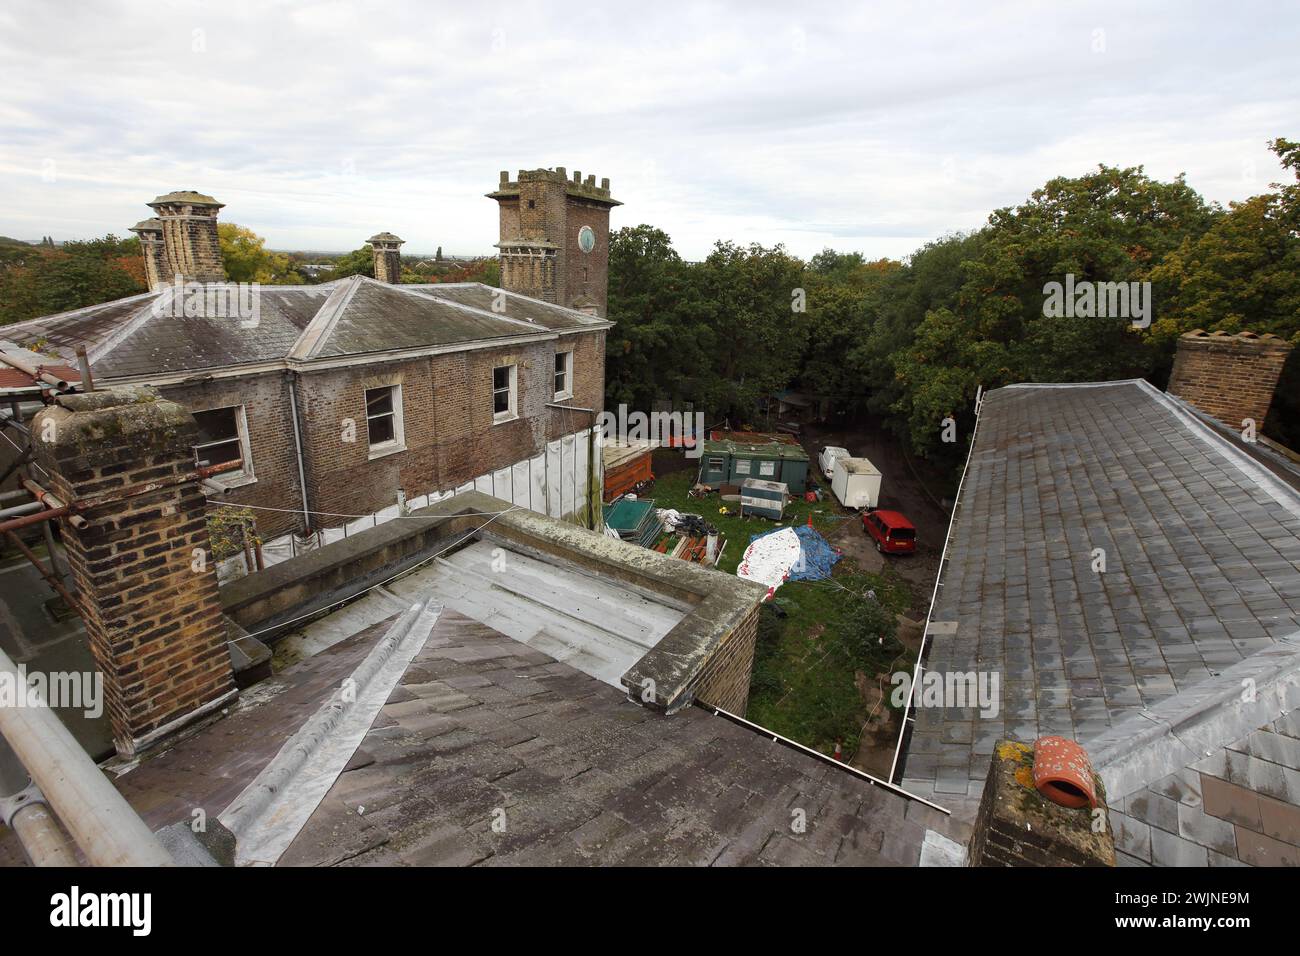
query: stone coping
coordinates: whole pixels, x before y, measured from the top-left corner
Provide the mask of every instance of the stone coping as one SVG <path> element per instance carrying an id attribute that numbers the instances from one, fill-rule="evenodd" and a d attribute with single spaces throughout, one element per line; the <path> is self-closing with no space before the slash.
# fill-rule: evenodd
<path id="1" fill-rule="evenodd" d="M 619 582 L 685 610 L 686 616 L 620 678 L 634 700 L 671 713 L 690 703 L 708 661 L 726 638 L 763 599 L 766 589 L 751 582 L 625 542 L 521 508 L 479 492 L 465 492 L 443 501 L 222 586 L 223 611 L 240 625 L 271 640 L 296 622 L 426 561 L 433 553 L 482 539 L 498 541 L 536 556 Z"/>

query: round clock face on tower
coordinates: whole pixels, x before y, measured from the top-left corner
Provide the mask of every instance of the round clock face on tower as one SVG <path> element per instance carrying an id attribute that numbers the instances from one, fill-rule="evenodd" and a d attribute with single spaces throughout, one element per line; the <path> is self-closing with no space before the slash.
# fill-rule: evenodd
<path id="1" fill-rule="evenodd" d="M 582 252 L 589 253 L 593 251 L 596 243 L 596 238 L 594 232 L 591 227 L 583 225 L 578 234 L 578 243 Z"/>

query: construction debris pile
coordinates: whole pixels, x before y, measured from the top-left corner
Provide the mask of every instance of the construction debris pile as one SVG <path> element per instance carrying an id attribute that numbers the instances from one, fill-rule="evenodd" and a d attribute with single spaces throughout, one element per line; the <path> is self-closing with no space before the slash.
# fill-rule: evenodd
<path id="1" fill-rule="evenodd" d="M 721 555 L 723 543 L 717 528 L 708 522 L 701 515 L 678 512 L 672 508 L 658 511 L 659 518 L 670 535 L 655 546 L 655 550 L 682 559 L 712 566 L 716 564 Z"/>
<path id="2" fill-rule="evenodd" d="M 657 514 L 653 499 L 640 499 L 630 496 L 625 496 L 617 501 L 604 506 L 603 511 L 606 533 L 645 548 L 652 547 L 663 531 L 663 526 Z"/>

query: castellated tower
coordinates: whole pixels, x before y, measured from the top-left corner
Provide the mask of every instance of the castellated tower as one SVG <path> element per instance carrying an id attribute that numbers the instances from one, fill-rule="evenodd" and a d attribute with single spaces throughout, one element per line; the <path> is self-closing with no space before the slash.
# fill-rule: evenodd
<path id="1" fill-rule="evenodd" d="M 391 284 L 400 284 L 401 278 L 400 247 L 405 241 L 390 232 L 380 232 L 366 241 L 372 248 L 375 280 Z"/>
<path id="2" fill-rule="evenodd" d="M 517 179 L 511 182 L 508 171 L 501 171 L 498 188 L 487 196 L 498 201 L 500 213 L 500 260 L 502 288 L 604 317 L 606 313 L 608 268 L 609 212 L 620 203 L 610 196 L 609 178 L 602 179 L 598 187 L 594 174 L 584 178 L 576 170 L 570 179 L 564 166 L 553 169 L 520 170 Z"/>
<path id="3" fill-rule="evenodd" d="M 224 282 L 226 278 L 217 229 L 217 215 L 223 205 L 211 197 L 192 190 L 181 190 L 160 196 L 148 204 L 161 222 L 164 251 L 164 283 L 169 284 L 179 275 L 183 281 L 208 282 Z"/>

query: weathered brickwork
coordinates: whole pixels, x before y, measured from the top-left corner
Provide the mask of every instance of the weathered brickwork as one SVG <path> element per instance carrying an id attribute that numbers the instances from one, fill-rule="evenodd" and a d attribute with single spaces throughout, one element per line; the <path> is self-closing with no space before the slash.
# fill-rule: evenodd
<path id="1" fill-rule="evenodd" d="M 552 169 L 521 170 L 514 182 L 504 170 L 497 190 L 487 195 L 499 202 L 501 285 L 507 290 L 602 316 L 607 314 L 609 211 L 619 203 L 611 197 L 608 178 L 596 185 L 596 177 L 575 172 L 571 180 L 563 166 Z M 590 228 L 593 241 L 590 251 L 583 251 L 579 238 L 584 227 Z"/>
<path id="2" fill-rule="evenodd" d="M 247 377 L 212 380 L 196 384 L 166 386 L 160 389 L 164 397 L 181 405 L 191 412 L 220 408 L 242 406 L 251 448 L 251 479 L 219 479 L 234 487 L 225 495 L 210 495 L 211 504 L 252 505 L 259 533 L 264 539 L 303 529 L 300 511 L 302 500 L 297 468 L 288 381 L 283 370 Z M 258 511 L 258 507 L 286 509 L 282 511 Z"/>
<path id="3" fill-rule="evenodd" d="M 1242 429 L 1245 418 L 1253 420 L 1257 430 L 1262 430 L 1277 383 L 1292 347 L 1287 341 L 1272 335 L 1259 336 L 1248 332 L 1232 335 L 1220 332 L 1211 334 L 1198 330 L 1180 336 L 1168 390 L 1234 429 Z"/>
<path id="4" fill-rule="evenodd" d="M 1002 739 L 996 743 L 969 847 L 968 865 L 976 867 L 1071 866 L 1115 866 L 1114 836 L 1104 805 L 1104 788 L 1097 777 L 1095 785 L 1103 807 L 1095 812 L 1091 808 L 1068 809 L 1045 799 L 1034 786 L 1032 770 L 1034 750 L 1030 745 Z"/>
<path id="5" fill-rule="evenodd" d="M 739 716 L 744 716 L 747 708 L 755 649 L 759 608 L 755 607 L 725 639 L 705 665 L 695 695 L 698 700 Z"/>
<path id="6" fill-rule="evenodd" d="M 563 404 L 600 410 L 603 406 L 604 331 L 566 335 L 552 341 L 458 352 L 409 360 L 308 373 L 302 377 L 299 396 L 303 421 L 308 495 L 313 511 L 341 514 L 366 514 L 395 504 L 399 487 L 409 497 L 451 490 L 477 477 L 541 453 L 547 443 L 593 424 L 591 414 L 546 407 L 554 398 L 553 376 L 556 351 L 574 350 L 574 395 Z M 367 389 L 400 384 L 403 443 L 399 449 L 372 453 L 367 438 L 364 394 Z M 517 419 L 499 423 L 493 422 L 493 368 L 510 364 L 517 365 Z M 337 526 L 346 519 L 323 517 L 321 527 Z"/>
<path id="7" fill-rule="evenodd" d="M 400 246 L 405 242 L 390 232 L 382 232 L 367 240 L 372 249 L 374 272 L 374 276 L 378 281 L 393 284 L 401 283 Z"/>
<path id="8" fill-rule="evenodd" d="M 104 677 L 105 705 L 119 753 L 130 756 L 151 742 L 154 736 L 218 705 L 235 693 L 205 517 L 204 497 L 196 481 L 185 477 L 193 468 L 189 451 L 197 433 L 192 415 L 148 389 L 121 389 L 61 397 L 33 419 L 34 432 L 49 439 L 34 442 L 39 473 L 62 500 L 90 505 L 80 513 L 87 525 L 78 529 L 67 518 L 59 520 L 67 557 L 81 601 L 92 653 Z"/>
<path id="9" fill-rule="evenodd" d="M 187 281 L 206 282 L 225 282 L 225 270 L 217 232 L 217 215 L 223 205 L 212 198 L 192 191 L 179 191 L 160 196 L 149 204 L 161 221 L 164 246 L 165 267 L 164 282 L 172 282 L 177 274 Z"/>
<path id="10" fill-rule="evenodd" d="M 476 350 L 384 363 L 363 364 L 302 374 L 298 383 L 299 426 L 310 511 L 318 512 L 313 529 L 339 526 L 349 520 L 335 515 L 366 515 L 395 504 L 399 487 L 410 497 L 451 490 L 479 476 L 541 453 L 547 443 L 594 424 L 591 414 L 546 407 L 554 398 L 553 374 L 556 351 L 573 351 L 574 394 L 561 402 L 575 408 L 602 409 L 604 389 L 604 330 L 567 335 L 535 344 Z M 249 506 L 262 539 L 305 530 L 287 372 L 278 372 L 160 387 L 163 396 L 193 412 L 230 407 L 241 407 L 251 450 L 251 476 L 219 480 L 230 490 L 208 496 L 210 505 Z M 385 385 L 401 385 L 404 447 L 372 457 L 367 437 L 364 392 Z M 495 424 L 492 413 L 492 369 L 511 362 L 518 366 L 518 418 Z"/>
<path id="11" fill-rule="evenodd" d="M 173 280 L 167 273 L 167 260 L 164 240 L 162 219 L 152 218 L 140 222 L 129 230 L 137 234 L 140 241 L 147 288 L 153 291 Z"/>

